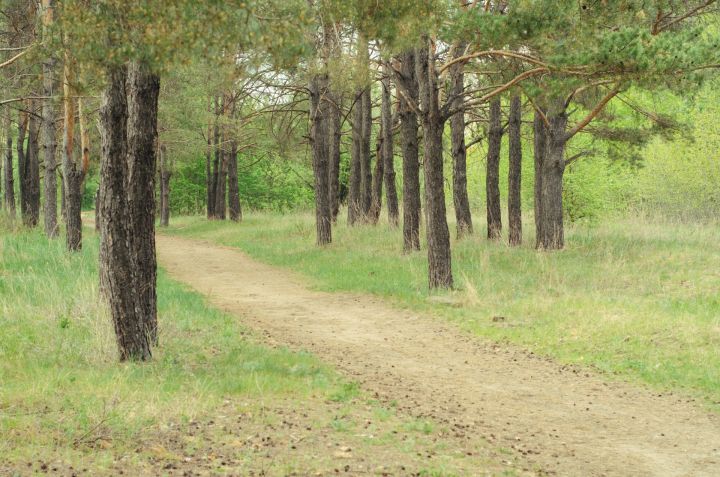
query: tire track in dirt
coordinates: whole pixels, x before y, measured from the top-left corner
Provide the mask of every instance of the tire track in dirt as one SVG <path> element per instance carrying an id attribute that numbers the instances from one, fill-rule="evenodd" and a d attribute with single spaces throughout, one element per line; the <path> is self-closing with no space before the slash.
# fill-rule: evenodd
<path id="1" fill-rule="evenodd" d="M 494 446 L 508 449 L 515 467 L 541 475 L 614 476 L 720 476 L 720 417 L 676 394 L 659 394 L 626 383 L 610 382 L 588 371 L 569 368 L 510 347 L 488 343 L 431 318 L 394 308 L 375 297 L 313 291 L 304 286 L 301 276 L 254 261 L 239 250 L 199 241 L 157 235 L 159 263 L 174 277 L 208 296 L 212 304 L 242 317 L 244 324 L 260 332 L 272 343 L 309 350 L 385 401 L 395 401 L 402 412 L 447 424 L 453 433 L 482 435 Z"/>

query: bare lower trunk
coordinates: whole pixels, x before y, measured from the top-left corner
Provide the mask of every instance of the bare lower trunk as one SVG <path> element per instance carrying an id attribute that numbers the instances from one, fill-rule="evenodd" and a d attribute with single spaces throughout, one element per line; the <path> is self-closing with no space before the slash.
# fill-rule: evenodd
<path id="1" fill-rule="evenodd" d="M 501 111 L 501 103 L 499 98 L 491 99 L 490 106 L 490 112 L 488 140 L 488 148 L 486 168 L 486 198 L 487 220 L 487 235 L 489 239 L 496 240 L 500 238 L 502 229 L 499 181 L 499 166 L 502 136 Z"/>
<path id="2" fill-rule="evenodd" d="M 372 178 L 371 145 L 372 114 L 371 103 L 371 88 L 367 87 L 361 99 L 362 115 L 361 165 L 361 199 L 362 215 L 367 221 L 371 205 L 372 195 Z"/>
<path id="3" fill-rule="evenodd" d="M 215 108 L 215 112 L 212 138 L 213 136 L 213 150 L 214 154 L 213 165 L 211 195 L 212 206 L 211 209 L 211 218 L 217 218 L 217 189 L 219 177 L 219 171 L 221 160 L 219 117 L 220 117 L 220 101 L 216 95 L 214 99 Z"/>
<path id="4" fill-rule="evenodd" d="M 227 154 L 221 150 L 218 162 L 214 204 L 215 205 L 214 218 L 221 220 L 225 220 L 226 216 L 227 204 Z"/>
<path id="5" fill-rule="evenodd" d="M 335 224 L 339 212 L 340 192 L 340 185 L 339 181 L 340 169 L 340 159 L 341 125 L 341 112 L 339 104 L 339 97 L 336 93 L 331 96 L 333 103 L 330 110 L 331 117 L 330 122 L 330 134 L 331 142 L 330 147 L 329 178 L 329 196 L 332 220 Z"/>
<path id="6" fill-rule="evenodd" d="M 382 133 L 382 159 L 384 163 L 383 167 L 387 206 L 389 223 L 393 226 L 397 226 L 399 222 L 399 210 L 394 163 L 393 130 L 391 95 L 391 82 L 390 77 L 391 73 L 389 67 L 385 66 L 384 71 L 385 76 L 382 82 L 382 108 L 381 119 L 382 125 L 381 129 Z"/>
<path id="7" fill-rule="evenodd" d="M 99 199 L 101 223 L 101 288 L 108 302 L 118 345 L 120 360 L 147 360 L 151 358 L 151 341 L 143 318 L 144 312 L 139 300 L 140 284 L 136 282 L 131 244 L 133 219 L 128 197 L 128 177 L 127 136 L 128 106 L 125 91 L 127 72 L 126 67 L 110 67 L 108 71 L 108 84 L 103 94 L 100 116 L 102 147 L 101 181 Z"/>
<path id="8" fill-rule="evenodd" d="M 332 241 L 331 227 L 332 219 L 329 196 L 329 157 L 331 137 L 330 136 L 331 106 L 328 100 L 328 77 L 326 73 L 314 75 L 310 83 L 310 135 L 312 144 L 315 193 L 316 243 L 321 246 L 328 244 Z"/>
<path id="9" fill-rule="evenodd" d="M 4 128 L 6 136 L 6 150 L 4 156 L 4 165 L 3 169 L 4 173 L 4 201 L 7 212 L 11 217 L 15 217 L 16 213 L 14 190 L 13 163 L 13 149 L 10 112 L 8 110 L 5 120 Z"/>
<path id="10" fill-rule="evenodd" d="M 81 217 L 82 195 L 82 185 L 84 177 L 82 170 L 78 170 L 74 168 L 70 170 L 64 169 L 63 178 L 64 199 L 66 211 L 66 246 L 69 251 L 79 251 L 82 247 L 82 221 Z"/>
<path id="11" fill-rule="evenodd" d="M 417 75 L 423 112 L 422 118 L 424 149 L 425 193 L 427 208 L 428 273 L 429 288 L 451 288 L 453 284 L 449 230 L 447 225 L 443 171 L 443 149 L 442 145 L 444 122 L 440 114 L 436 73 L 433 56 L 426 47 L 418 50 L 416 62 Z"/>
<path id="12" fill-rule="evenodd" d="M 467 186 L 466 146 L 465 139 L 465 115 L 464 110 L 460 110 L 450 118 L 451 140 L 451 148 L 453 163 L 453 200 L 457 225 L 456 233 L 458 238 L 473 233 L 473 228 Z M 452 67 L 451 78 L 451 94 L 453 98 L 452 105 L 456 108 L 461 106 L 464 102 L 464 82 L 463 65 L 459 64 Z M 462 43 L 457 46 L 458 53 L 462 54 L 466 45 Z"/>
<path id="13" fill-rule="evenodd" d="M 31 113 L 28 122 L 28 142 L 27 151 L 25 155 L 26 167 L 26 175 L 27 185 L 26 185 L 28 205 L 26 210 L 27 212 L 25 223 L 28 227 L 34 227 L 38 225 L 40 213 L 40 192 L 39 159 L 40 152 L 39 141 L 39 131 L 40 125 L 37 119 L 37 115 L 38 109 L 35 105 L 35 100 L 30 100 L 32 115 Z"/>
<path id="14" fill-rule="evenodd" d="M 356 95 L 355 101 L 353 105 L 352 138 L 351 159 L 349 180 L 348 203 L 348 224 L 353 225 L 360 219 L 362 214 L 361 197 L 362 172 L 361 163 L 362 148 L 361 144 L 362 140 L 362 131 L 363 117 L 361 99 L 363 92 L 359 91 Z"/>
<path id="15" fill-rule="evenodd" d="M 522 244 L 522 208 L 521 185 L 522 152 L 521 139 L 521 123 L 522 109 L 521 100 L 519 95 L 514 95 L 511 100 L 508 129 L 509 147 L 508 197 L 509 242 L 510 246 L 516 246 Z"/>
<path id="16" fill-rule="evenodd" d="M 157 318 L 157 296 L 156 292 L 157 268 L 155 245 L 155 179 L 158 99 L 160 86 L 160 78 L 151 72 L 147 64 L 140 62 L 132 62 L 128 68 L 127 83 L 127 97 L 128 117 L 127 121 L 128 161 L 128 180 L 127 184 L 132 232 L 131 241 L 133 260 L 133 277 L 137 287 L 139 310 L 145 331 L 154 344 L 158 341 Z"/>
<path id="17" fill-rule="evenodd" d="M 376 149 L 376 156 L 375 169 L 372 181 L 371 206 L 367 219 L 369 223 L 374 224 L 378 222 L 382 206 L 382 195 L 384 172 L 383 145 L 383 137 L 382 132 L 377 136 Z"/>
<path id="18" fill-rule="evenodd" d="M 25 153 L 25 142 L 28 124 L 28 115 L 25 111 L 20 111 L 18 117 L 18 140 L 16 145 L 18 160 L 18 169 L 20 200 L 20 211 L 23 222 L 26 222 L 26 217 L 28 213 L 29 202 L 28 195 L 28 182 L 27 177 L 28 173 L 27 169 L 28 165 Z"/>
<path id="19" fill-rule="evenodd" d="M 206 157 L 206 215 L 208 219 L 212 218 L 214 211 L 214 182 L 212 170 L 212 145 L 213 143 L 212 126 L 208 123 Z"/>
<path id="20" fill-rule="evenodd" d="M 237 152 L 237 142 L 233 139 L 230 146 L 230 152 L 227 163 L 228 163 L 228 188 L 229 216 L 230 220 L 237 222 L 242 221 L 242 212 L 239 195 L 238 171 Z"/>
<path id="21" fill-rule="evenodd" d="M 415 55 L 413 50 L 400 55 L 401 66 L 398 74 L 402 76 L 403 93 L 399 95 L 400 134 L 403 163 L 403 251 L 408 252 L 420 250 L 420 225 L 421 209 L 419 171 L 418 119 L 416 113 L 410 105 L 406 95 L 416 104 L 418 103 L 418 87 L 415 69 Z"/>
<path id="22" fill-rule="evenodd" d="M 563 197 L 563 178 L 565 167 L 565 155 L 567 116 L 565 110 L 547 115 L 549 123 L 547 134 L 545 157 L 541 168 L 542 184 L 540 193 L 541 203 L 540 217 L 541 221 L 540 233 L 536 245 L 537 249 L 552 250 L 558 250 L 564 248 Z"/>
<path id="23" fill-rule="evenodd" d="M 160 158 L 159 156 L 160 164 L 160 227 L 169 227 L 170 208 L 169 203 L 170 187 L 171 171 L 168 166 L 166 145 L 161 145 L 160 150 Z"/>
<path id="24" fill-rule="evenodd" d="M 542 173 L 543 163 L 545 156 L 547 137 L 546 129 L 542 112 L 536 110 L 534 116 L 533 128 L 534 134 L 534 217 L 536 234 L 536 248 L 539 244 L 539 240 L 542 235 L 542 199 L 541 195 L 543 174 Z"/>
<path id="25" fill-rule="evenodd" d="M 44 178 L 44 227 L 46 235 L 51 238 L 55 238 L 58 234 L 57 213 L 57 180 L 55 152 L 56 148 L 54 103 L 53 105 L 55 59 L 49 57 L 43 64 L 43 94 L 47 98 L 42 100 L 42 127 L 41 138 L 45 171 Z"/>

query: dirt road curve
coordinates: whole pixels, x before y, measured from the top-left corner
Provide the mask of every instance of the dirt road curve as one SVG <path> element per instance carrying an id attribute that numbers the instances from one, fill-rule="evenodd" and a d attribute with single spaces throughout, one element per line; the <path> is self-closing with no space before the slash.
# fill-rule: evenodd
<path id="1" fill-rule="evenodd" d="M 214 305 L 241 316 L 245 324 L 266 334 L 270 341 L 311 351 L 384 400 L 397 402 L 400 409 L 414 416 L 428 416 L 455 429 L 484 435 L 491 444 L 511 450 L 509 459 L 541 475 L 582 476 L 720 476 L 720 418 L 674 395 L 659 395 L 625 384 L 607 382 L 597 375 L 565 369 L 554 363 L 506 347 L 485 343 L 436 320 L 393 308 L 376 298 L 310 291 L 298 276 L 257 262 L 238 251 L 205 243 L 160 235 L 157 240 L 160 264 L 175 278 L 206 294 Z"/>

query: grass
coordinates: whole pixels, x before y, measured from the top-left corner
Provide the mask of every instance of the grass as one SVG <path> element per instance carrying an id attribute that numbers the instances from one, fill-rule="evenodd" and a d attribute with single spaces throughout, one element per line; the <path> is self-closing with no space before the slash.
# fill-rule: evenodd
<path id="1" fill-rule="evenodd" d="M 150 363 L 118 363 L 110 320 L 97 295 L 97 240 L 87 235 L 82 252 L 72 256 L 64 251 L 64 240 L 49 241 L 38 231 L 9 230 L 7 223 L 0 226 L 0 475 L 22 475 L 55 471 L 69 475 L 84 470 L 93 475 L 161 475 L 174 469 L 240 475 L 263 471 L 268 475 L 332 473 L 339 463 L 327 446 L 344 444 L 354 450 L 342 459 L 342 465 L 369 468 L 375 462 L 391 462 L 419 473 L 429 468 L 421 456 L 431 452 L 441 454 L 434 464 L 443 465 L 441 475 L 463 475 L 473 468 L 497 469 L 490 450 L 477 459 L 441 450 L 443 429 L 416 429 L 405 420 L 367 400 L 355 384 L 344 381 L 310 354 L 262 346 L 244 329 L 238 319 L 209 307 L 202 297 L 168 278 L 162 271 L 159 275 L 159 315 L 161 344 Z M 382 441 L 350 432 L 358 422 L 372 422 L 365 432 L 384 437 Z M 473 450 L 491 448 L 479 438 L 472 441 Z M 380 412 L 386 419 L 375 419 Z"/>
<path id="2" fill-rule="evenodd" d="M 314 286 L 323 290 L 372 293 L 389 299 L 400 306 L 448 318 L 477 334 L 494 340 L 511 342 L 560 361 L 597 367 L 601 371 L 639 380 L 662 389 L 674 389 L 706 397 L 711 403 L 720 404 L 720 273 L 720 226 L 671 223 L 653 223 L 640 219 L 615 220 L 595 227 L 572 226 L 566 231 L 567 249 L 556 253 L 538 253 L 532 247 L 532 237 L 526 237 L 526 245 L 516 249 L 484 240 L 484 230 L 469 238 L 453 242 L 453 267 L 457 290 L 436 295 L 428 293 L 426 282 L 426 253 L 401 254 L 401 232 L 383 225 L 348 228 L 343 222 L 333 229 L 333 244 L 323 249 L 314 246 L 314 223 L 311 214 L 284 215 L 252 213 L 241 224 L 210 222 L 198 217 L 175 218 L 168 233 L 193 238 L 201 238 L 240 248 L 261 261 L 292 269 L 314 279 Z"/>

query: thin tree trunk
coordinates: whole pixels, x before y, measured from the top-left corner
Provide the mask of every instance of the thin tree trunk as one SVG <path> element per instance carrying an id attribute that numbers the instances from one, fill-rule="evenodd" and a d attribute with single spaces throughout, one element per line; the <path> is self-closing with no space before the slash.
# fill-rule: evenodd
<path id="1" fill-rule="evenodd" d="M 227 161 L 228 167 L 228 189 L 229 217 L 231 221 L 238 222 L 242 220 L 242 212 L 239 195 L 238 170 L 238 161 L 237 157 L 238 153 L 237 142 L 233 139 L 230 144 L 230 153 Z"/>
<path id="2" fill-rule="evenodd" d="M 167 154 L 166 147 L 163 143 L 160 147 L 159 163 L 160 161 L 160 226 L 165 227 L 169 226 L 170 209 L 169 202 L 171 171 L 168 165 L 166 156 Z"/>
<path id="3" fill-rule="evenodd" d="M 411 49 L 400 56 L 400 70 L 395 76 L 401 76 L 402 94 L 398 94 L 399 98 L 398 114 L 400 119 L 400 132 L 403 163 L 403 250 L 407 253 L 420 249 L 420 231 L 421 203 L 420 194 L 419 167 L 418 121 L 417 114 L 411 105 L 410 101 L 414 104 L 419 104 L 419 98 L 417 78 L 415 68 L 415 52 Z"/>
<path id="4" fill-rule="evenodd" d="M 142 285 L 135 280 L 132 249 L 133 218 L 128 195 L 128 167 L 127 144 L 128 105 L 125 90 L 128 70 L 124 67 L 110 67 L 107 74 L 108 84 L 103 94 L 100 116 L 102 147 L 101 181 L 100 185 L 101 249 L 100 257 L 101 269 L 101 287 L 108 302 L 117 340 L 120 360 L 149 360 L 151 356 L 151 342 L 143 317 L 144 311 L 139 302 Z"/>
<path id="5" fill-rule="evenodd" d="M 372 180 L 371 145 L 372 119 L 372 104 L 371 89 L 368 85 L 361 99 L 362 115 L 361 167 L 362 183 L 361 181 L 362 212 L 364 220 L 368 220 L 372 198 Z"/>
<path id="6" fill-rule="evenodd" d="M 456 229 L 457 237 L 460 238 L 467 234 L 473 234 L 472 219 L 467 188 L 467 176 L 465 132 L 465 115 L 464 110 L 460 110 L 450 118 L 451 140 L 451 148 L 453 163 L 453 198 L 456 220 Z M 464 102 L 464 76 L 462 63 L 452 66 L 450 95 L 452 96 L 452 106 L 458 109 Z M 462 54 L 466 46 L 463 42 L 457 45 L 458 54 Z"/>
<path id="7" fill-rule="evenodd" d="M 227 127 L 224 123 L 219 132 L 219 138 L 216 152 L 218 155 L 218 162 L 214 203 L 215 205 L 215 216 L 217 219 L 226 220 L 227 202 L 227 168 L 228 150 L 227 152 L 228 134 Z M 220 117 L 225 118 L 229 110 L 229 94 L 223 94 L 222 103 L 220 111 Z"/>
<path id="8" fill-rule="evenodd" d="M 27 178 L 28 204 L 26 225 L 30 227 L 34 227 L 38 225 L 40 213 L 40 188 L 39 165 L 40 146 L 39 145 L 39 134 L 40 124 L 37 119 L 38 108 L 36 106 L 36 100 L 30 100 L 31 112 L 28 122 L 28 145 L 25 157 L 26 162 Z"/>
<path id="9" fill-rule="evenodd" d="M 4 157 L 4 188 L 5 192 L 4 199 L 8 215 L 14 218 L 16 214 L 15 198 L 14 193 L 13 160 L 13 149 L 10 111 L 7 111 L 7 115 L 5 118 L 4 128 L 6 136 L 6 149 Z"/>
<path id="10" fill-rule="evenodd" d="M 499 166 L 502 136 L 501 111 L 501 103 L 499 98 L 493 98 L 490 103 L 490 111 L 488 141 L 488 148 L 486 168 L 486 197 L 487 219 L 487 235 L 488 239 L 496 240 L 500 238 L 502 229 L 499 181 Z"/>
<path id="11" fill-rule="evenodd" d="M 542 234 L 542 181 L 543 175 L 542 171 L 545 154 L 547 138 L 546 127 L 543 118 L 544 112 L 535 110 L 533 126 L 534 136 L 534 216 L 536 235 L 536 247 L 539 247 L 540 241 Z"/>
<path id="12" fill-rule="evenodd" d="M 84 169 L 77 162 L 74 157 L 75 107 L 74 92 L 72 86 L 74 82 L 72 60 L 66 51 L 63 73 L 63 96 L 64 118 L 62 158 L 63 175 L 63 207 L 65 212 L 66 230 L 66 246 L 69 251 L 80 251 L 82 246 L 82 224 L 81 220 L 82 182 L 84 178 Z"/>
<path id="13" fill-rule="evenodd" d="M 335 93 L 331 93 L 332 104 L 330 108 L 330 132 L 331 142 L 330 147 L 329 178 L 329 196 L 332 220 L 335 224 L 339 213 L 340 193 L 340 185 L 339 181 L 340 171 L 340 147 L 342 131 L 341 130 L 341 121 L 340 96 Z"/>
<path id="14" fill-rule="evenodd" d="M 424 150 L 425 193 L 426 203 L 429 280 L 429 288 L 451 288 L 453 284 L 449 230 L 447 225 L 443 171 L 443 149 L 442 145 L 444 122 L 439 110 L 439 101 L 434 56 L 426 46 L 417 51 L 416 65 L 422 111 L 422 119 Z"/>
<path id="15" fill-rule="evenodd" d="M 521 184 L 522 153 L 521 136 L 521 126 L 522 110 L 521 99 L 519 95 L 514 95 L 511 99 L 508 129 L 509 147 L 508 197 L 509 242 L 510 246 L 516 246 L 522 244 L 522 207 Z"/>
<path id="16" fill-rule="evenodd" d="M 382 206 L 382 195 L 384 172 L 383 143 L 383 134 L 381 130 L 376 139 L 376 154 L 375 169 L 372 180 L 371 203 L 371 207 L 367 217 L 368 222 L 374 225 L 378 222 Z"/>
<path id="17" fill-rule="evenodd" d="M 319 73 L 312 78 L 310 84 L 310 135 L 312 144 L 315 191 L 316 241 L 319 246 L 329 244 L 332 240 L 331 226 L 332 218 L 329 196 L 329 156 L 331 139 L 330 135 L 331 107 L 328 96 L 328 78 L 327 73 Z"/>
<path id="18" fill-rule="evenodd" d="M 384 164 L 384 177 L 389 224 L 397 228 L 399 221 L 399 211 L 394 164 L 393 129 L 391 95 L 391 81 L 390 77 L 391 73 L 389 68 L 386 64 L 384 67 L 384 76 L 382 84 L 381 128 L 382 140 L 382 157 Z"/>
<path id="19" fill-rule="evenodd" d="M 537 249 L 552 250 L 558 250 L 564 248 L 563 197 L 563 178 L 565 167 L 565 147 L 567 140 L 567 115 L 564 109 L 557 108 L 558 111 L 547 115 L 549 123 L 547 131 L 546 149 L 541 171 L 542 178 L 540 195 L 541 201 L 541 220 L 540 235 L 536 244 Z"/>
<path id="20" fill-rule="evenodd" d="M 356 92 L 355 101 L 353 105 L 352 138 L 351 158 L 349 182 L 348 201 L 348 224 L 353 225 L 360 219 L 362 214 L 361 197 L 362 172 L 361 163 L 362 148 L 361 144 L 362 140 L 363 117 L 362 106 L 362 100 L 363 90 Z"/>
<path id="21" fill-rule="evenodd" d="M 28 123 L 28 115 L 25 111 L 20 111 L 18 117 L 18 140 L 16 145 L 18 160 L 18 172 L 20 196 L 20 211 L 23 222 L 26 222 L 27 218 L 29 203 L 28 194 L 28 168 L 27 160 L 25 156 L 25 142 Z"/>
<path id="22" fill-rule="evenodd" d="M 54 122 L 55 118 L 53 101 L 54 91 L 54 72 L 56 61 L 54 57 L 50 56 L 44 60 L 42 67 L 42 90 L 45 97 L 42 101 L 42 126 L 41 138 L 45 171 L 44 178 L 44 225 L 45 233 L 50 239 L 58 236 L 57 211 L 57 181 L 55 152 L 56 148 L 55 126 Z M 49 42 L 48 33 L 54 19 L 54 0 L 42 0 L 42 10 L 43 36 L 45 40 Z"/>
<path id="23" fill-rule="evenodd" d="M 127 185 L 132 232 L 131 241 L 133 260 L 133 277 L 137 286 L 139 310 L 145 332 L 156 345 L 158 341 L 157 304 L 156 284 L 157 276 L 157 268 L 155 244 L 155 179 L 158 99 L 160 87 L 160 78 L 152 72 L 147 64 L 137 61 L 129 64 L 127 79 L 127 99 L 128 117 L 127 121 L 128 161 L 128 180 Z"/>
<path id="24" fill-rule="evenodd" d="M 218 218 L 216 213 L 217 207 L 217 189 L 219 177 L 220 157 L 221 153 L 219 121 L 220 113 L 220 103 L 217 94 L 214 98 L 215 109 L 213 129 L 213 148 L 214 152 L 211 195 L 212 199 L 211 218 Z"/>
<path id="25" fill-rule="evenodd" d="M 208 219 L 212 219 L 214 212 L 214 177 L 212 171 L 212 160 L 213 138 L 213 133 L 212 124 L 208 121 L 207 137 L 206 160 L 206 215 Z M 208 109 L 209 112 L 211 105 L 211 100 Z"/>

